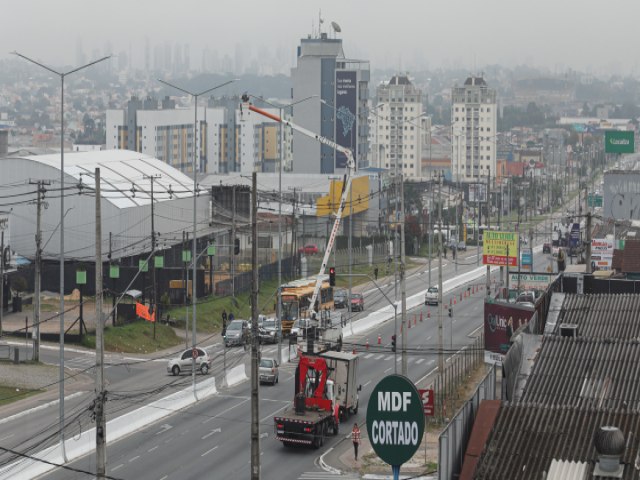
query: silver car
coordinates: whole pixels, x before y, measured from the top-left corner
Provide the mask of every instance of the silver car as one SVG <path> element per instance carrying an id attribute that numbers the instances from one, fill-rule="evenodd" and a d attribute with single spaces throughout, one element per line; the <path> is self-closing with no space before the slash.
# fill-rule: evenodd
<path id="1" fill-rule="evenodd" d="M 191 372 L 193 363 L 194 349 L 197 354 L 195 365 L 196 365 L 196 370 L 201 372 L 204 375 L 208 374 L 211 367 L 211 360 L 205 350 L 198 348 L 193 349 L 188 349 L 183 351 L 179 356 L 168 361 L 167 366 L 167 372 L 176 376 L 183 372 Z"/>
<path id="2" fill-rule="evenodd" d="M 438 289 L 438 287 L 432 286 L 426 291 L 425 296 L 425 305 L 438 304 L 439 300 Z"/>
<path id="3" fill-rule="evenodd" d="M 226 348 L 231 346 L 238 345 L 244 346 L 248 344 L 249 338 L 249 322 L 245 320 L 233 320 L 227 327 L 224 338 L 224 344 Z"/>
<path id="4" fill-rule="evenodd" d="M 260 383 L 270 383 L 274 385 L 278 383 L 279 373 L 278 369 L 279 365 L 275 359 L 269 358 L 264 358 L 260 360 L 259 367 L 259 379 Z"/>

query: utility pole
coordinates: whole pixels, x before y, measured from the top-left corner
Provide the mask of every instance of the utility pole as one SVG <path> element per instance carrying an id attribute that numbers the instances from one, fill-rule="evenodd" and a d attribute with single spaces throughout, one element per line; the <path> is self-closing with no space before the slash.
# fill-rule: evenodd
<path id="1" fill-rule="evenodd" d="M 150 180 L 151 217 L 151 257 L 149 261 L 151 262 L 152 290 L 152 308 L 157 320 L 158 317 L 157 310 L 156 278 L 155 262 L 156 240 L 154 222 L 154 179 L 160 178 L 160 174 L 154 175 L 145 175 L 144 178 L 149 178 Z M 153 325 L 153 339 L 156 340 L 156 323 L 154 320 Z"/>
<path id="2" fill-rule="evenodd" d="M 349 266 L 348 271 L 349 275 L 348 298 L 348 317 L 349 325 L 352 325 L 352 306 L 351 302 L 352 296 L 352 266 L 353 262 L 352 253 L 353 218 L 354 214 L 353 209 L 353 188 L 350 188 L 349 196 L 349 220 L 348 243 L 348 258 Z M 315 308 L 312 305 L 311 308 Z"/>
<path id="3" fill-rule="evenodd" d="M 35 182 L 31 181 L 28 183 L 37 185 L 37 201 L 36 236 L 35 269 L 35 294 L 34 317 L 33 346 L 33 360 L 39 362 L 40 338 L 41 289 L 41 259 L 42 249 L 41 244 L 42 240 L 41 225 L 41 214 L 44 189 L 43 184 L 50 185 L 50 181 L 40 181 Z"/>
<path id="4" fill-rule="evenodd" d="M 402 373 L 404 376 L 408 376 L 407 365 L 407 343 L 408 327 L 406 324 L 406 294 L 405 271 L 405 223 L 404 200 L 404 177 L 402 173 L 400 175 L 400 199 L 401 203 L 400 214 L 400 226 L 401 230 L 400 247 L 400 272 L 402 312 L 401 315 L 401 324 L 403 325 L 402 344 Z"/>
<path id="5" fill-rule="evenodd" d="M 593 273 L 591 266 L 591 230 L 592 216 L 591 211 L 587 211 L 586 234 L 586 273 L 589 274 Z"/>
<path id="6" fill-rule="evenodd" d="M 259 429 L 260 425 L 259 406 L 259 383 L 258 360 L 259 353 L 258 314 L 258 285 L 257 238 L 257 174 L 254 170 L 252 177 L 252 264 L 253 265 L 251 303 L 252 308 L 251 339 L 251 476 L 251 480 L 260 480 L 260 434 Z"/>
<path id="7" fill-rule="evenodd" d="M 438 194 L 439 202 L 438 209 L 439 234 L 438 257 L 438 372 L 441 379 L 443 379 L 444 372 L 443 333 L 443 297 L 442 262 L 442 244 L 443 240 L 442 235 L 442 203 L 441 199 L 442 177 L 440 172 L 438 181 L 439 183 L 439 190 Z"/>
<path id="8" fill-rule="evenodd" d="M 96 472 L 98 480 L 105 478 L 107 457 L 106 440 L 106 424 L 104 404 L 106 393 L 104 389 L 104 340 L 103 331 L 104 327 L 103 308 L 103 289 L 102 256 L 101 202 L 100 169 L 96 167 L 95 172 L 96 216 L 95 267 L 96 301 L 96 369 L 95 398 L 96 440 Z"/>
<path id="9" fill-rule="evenodd" d="M 487 229 L 485 232 L 490 230 L 490 216 L 491 204 L 490 200 L 491 196 L 490 185 L 491 177 L 489 168 L 487 179 Z M 488 297 L 490 294 L 491 279 L 490 266 L 488 263 L 486 266 L 486 293 Z"/>
<path id="10" fill-rule="evenodd" d="M 231 277 L 232 293 L 232 297 L 235 298 L 235 253 L 233 249 L 235 248 L 236 228 L 236 187 L 234 184 L 232 187 L 232 217 L 231 243 L 230 251 L 231 253 L 230 257 Z"/>

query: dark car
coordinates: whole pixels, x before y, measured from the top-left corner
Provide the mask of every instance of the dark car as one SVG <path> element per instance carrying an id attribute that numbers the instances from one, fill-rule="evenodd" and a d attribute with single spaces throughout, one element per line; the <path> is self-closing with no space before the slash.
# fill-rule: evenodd
<path id="1" fill-rule="evenodd" d="M 249 340 L 249 322 L 245 320 L 233 320 L 227 327 L 224 338 L 225 347 L 228 347 L 236 345 L 247 345 Z"/>
<path id="2" fill-rule="evenodd" d="M 344 289 L 335 289 L 334 292 L 333 296 L 334 302 L 334 307 L 337 308 L 346 308 L 347 306 L 347 302 L 348 292 Z"/>
<path id="3" fill-rule="evenodd" d="M 543 244 L 542 251 L 543 254 L 547 253 L 551 253 L 551 243 L 546 242 L 546 243 Z"/>
<path id="4" fill-rule="evenodd" d="M 364 309 L 364 298 L 362 294 L 358 293 L 352 293 L 351 298 L 351 311 L 363 311 Z"/>

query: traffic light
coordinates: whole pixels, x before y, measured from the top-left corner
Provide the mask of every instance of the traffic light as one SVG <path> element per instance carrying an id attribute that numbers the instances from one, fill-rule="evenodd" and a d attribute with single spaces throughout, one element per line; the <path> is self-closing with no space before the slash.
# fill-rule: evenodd
<path id="1" fill-rule="evenodd" d="M 335 267 L 330 267 L 329 270 L 329 280 L 330 286 L 335 286 L 335 280 L 336 280 L 335 276 L 336 272 L 335 271 Z"/>
<path id="2" fill-rule="evenodd" d="M 451 317 L 452 317 L 452 308 L 450 305 L 448 308 L 448 316 Z"/>
<path id="3" fill-rule="evenodd" d="M 234 255 L 238 255 L 240 252 L 240 242 L 239 238 L 235 238 L 234 243 Z"/>
<path id="4" fill-rule="evenodd" d="M 396 352 L 396 335 L 392 335 L 391 338 L 391 346 L 392 352 Z"/>

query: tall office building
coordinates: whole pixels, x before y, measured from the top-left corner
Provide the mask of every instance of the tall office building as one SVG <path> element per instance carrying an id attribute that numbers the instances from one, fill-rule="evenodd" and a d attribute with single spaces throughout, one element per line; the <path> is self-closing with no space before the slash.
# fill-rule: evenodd
<path id="1" fill-rule="evenodd" d="M 319 96 L 300 103 L 293 108 L 294 122 L 311 131 L 333 140 L 340 145 L 351 148 L 358 167 L 366 166 L 368 149 L 368 128 L 366 111 L 369 94 L 368 87 L 370 76 L 369 61 L 346 59 L 341 39 L 329 37 L 327 33 L 318 32 L 317 37 L 302 39 L 297 52 L 297 62 L 291 73 L 293 89 L 291 101 L 296 102 L 313 95 Z M 295 131 L 293 137 L 293 173 L 343 173 L 346 165 L 345 155 Z"/>
<path id="2" fill-rule="evenodd" d="M 453 181 L 470 182 L 480 180 L 490 175 L 495 176 L 496 172 L 496 156 L 497 114 L 496 91 L 488 87 L 484 79 L 477 76 L 472 76 L 466 79 L 463 87 L 453 87 L 452 92 L 452 112 L 451 116 L 452 134 L 452 149 L 451 153 Z"/>
<path id="3" fill-rule="evenodd" d="M 375 111 L 373 123 L 375 130 L 374 142 L 372 148 L 377 153 L 378 167 L 396 171 L 403 174 L 405 178 L 414 178 L 422 176 L 422 167 L 421 163 L 422 155 L 423 132 L 427 127 L 425 123 L 421 90 L 414 86 L 407 75 L 395 75 L 388 83 L 380 85 L 377 89 L 377 95 L 378 107 Z"/>

